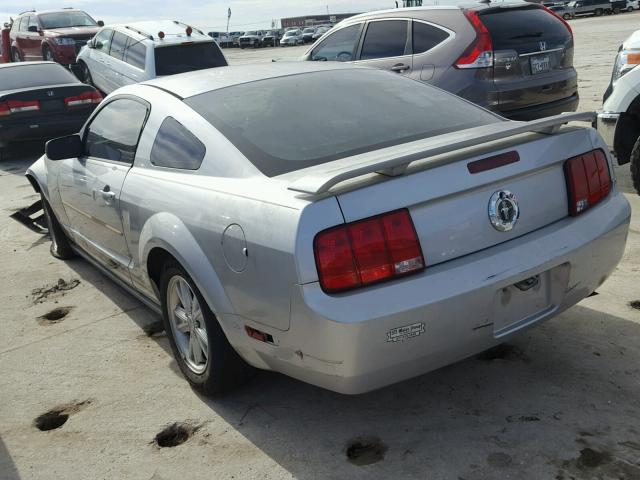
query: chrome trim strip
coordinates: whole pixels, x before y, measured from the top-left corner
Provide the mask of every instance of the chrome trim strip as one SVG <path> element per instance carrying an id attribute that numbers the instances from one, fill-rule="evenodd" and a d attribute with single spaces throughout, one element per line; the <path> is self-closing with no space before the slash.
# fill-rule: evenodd
<path id="1" fill-rule="evenodd" d="M 550 53 L 564 50 L 564 46 L 559 48 L 551 49 L 534 52 L 519 54 L 519 57 L 523 57 L 537 55 L 546 53 Z"/>

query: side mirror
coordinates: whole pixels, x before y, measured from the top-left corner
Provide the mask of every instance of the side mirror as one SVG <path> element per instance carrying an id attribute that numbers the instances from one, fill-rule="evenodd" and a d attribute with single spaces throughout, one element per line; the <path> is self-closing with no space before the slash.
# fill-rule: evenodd
<path id="1" fill-rule="evenodd" d="M 83 145 L 79 134 L 75 134 L 53 139 L 48 141 L 45 146 L 45 153 L 48 159 L 53 160 L 60 160 L 72 158 L 77 158 L 83 156 Z"/>
<path id="2" fill-rule="evenodd" d="M 97 21 L 98 26 L 103 27 L 104 27 L 105 23 L 104 25 L 104 21 L 100 20 Z"/>
<path id="3" fill-rule="evenodd" d="M 38 33 L 39 29 L 38 30 L 38 26 L 34 25 L 30 25 L 32 26 L 28 26 L 28 32 L 34 33 Z"/>

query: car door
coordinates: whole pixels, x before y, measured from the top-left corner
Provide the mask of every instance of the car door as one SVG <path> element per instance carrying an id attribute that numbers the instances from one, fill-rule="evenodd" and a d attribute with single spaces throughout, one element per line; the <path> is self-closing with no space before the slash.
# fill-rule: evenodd
<path id="1" fill-rule="evenodd" d="M 25 56 L 25 60 L 43 60 L 41 34 L 38 20 L 36 15 L 31 15 L 27 17 L 27 31 L 23 32 L 24 38 L 24 44 L 23 51 Z"/>
<path id="2" fill-rule="evenodd" d="M 404 19 L 385 19 L 368 21 L 358 56 L 358 64 L 360 64 L 393 71 L 399 74 L 407 75 L 411 72 L 413 63 L 409 32 L 410 22 Z"/>
<path id="3" fill-rule="evenodd" d="M 129 37 L 127 44 L 125 48 L 123 60 L 125 64 L 120 72 L 122 76 L 121 80 L 124 85 L 141 82 L 146 79 L 145 74 L 146 68 L 146 57 L 147 49 L 146 44 L 139 40 Z"/>
<path id="4" fill-rule="evenodd" d="M 106 79 L 106 72 L 108 68 L 107 63 L 110 63 L 109 51 L 113 34 L 113 29 L 105 28 L 96 35 L 92 41 L 93 48 L 89 48 L 85 60 L 89 69 L 94 85 L 103 92 L 110 93 L 110 89 Z"/>
<path id="5" fill-rule="evenodd" d="M 24 61 L 31 60 L 30 56 L 28 52 L 28 30 L 29 16 L 22 16 L 20 20 L 18 31 L 16 37 L 16 43 Z"/>
<path id="6" fill-rule="evenodd" d="M 128 267 L 131 259 L 126 242 L 126 233 L 121 216 L 120 203 L 121 188 L 134 159 L 139 138 L 147 119 L 150 108 L 146 101 L 130 96 L 116 97 L 103 106 L 83 130 L 84 155 L 79 158 L 60 161 L 58 181 L 60 194 L 76 243 L 97 261 L 127 283 L 131 282 Z"/>
<path id="7" fill-rule="evenodd" d="M 108 62 L 108 69 L 104 72 L 111 91 L 134 82 L 130 77 L 130 68 L 124 60 L 125 53 L 130 37 L 116 30 L 112 38 L 110 53 L 110 58 Z"/>
<path id="8" fill-rule="evenodd" d="M 343 62 L 354 61 L 356 58 L 358 44 L 364 23 L 357 23 L 336 30 L 325 38 L 322 42 L 313 49 L 307 58 L 312 61 L 339 61 Z"/>

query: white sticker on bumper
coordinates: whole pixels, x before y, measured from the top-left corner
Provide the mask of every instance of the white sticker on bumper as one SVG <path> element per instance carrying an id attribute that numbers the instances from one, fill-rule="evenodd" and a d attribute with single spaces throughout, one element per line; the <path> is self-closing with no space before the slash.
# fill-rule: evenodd
<path id="1" fill-rule="evenodd" d="M 421 335 L 425 331 L 425 327 L 424 323 L 416 323 L 409 325 L 395 328 L 387 332 L 387 342 L 401 342 L 408 339 Z"/>

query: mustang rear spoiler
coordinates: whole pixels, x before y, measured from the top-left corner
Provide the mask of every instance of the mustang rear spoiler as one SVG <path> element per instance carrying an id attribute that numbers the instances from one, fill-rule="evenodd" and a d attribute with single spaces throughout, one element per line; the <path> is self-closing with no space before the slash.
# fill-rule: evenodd
<path id="1" fill-rule="evenodd" d="M 402 175 L 412 162 L 455 152 L 467 148 L 529 132 L 548 134 L 555 134 L 562 125 L 572 121 L 595 122 L 596 112 L 582 112 L 580 113 L 566 113 L 527 122 L 500 122 L 450 133 L 401 145 L 343 158 L 326 164 L 326 168 L 316 167 L 308 174 L 294 181 L 287 189 L 312 195 L 322 194 L 341 182 L 374 172 L 390 176 Z M 453 161 L 445 156 L 427 162 L 427 169 Z"/>

